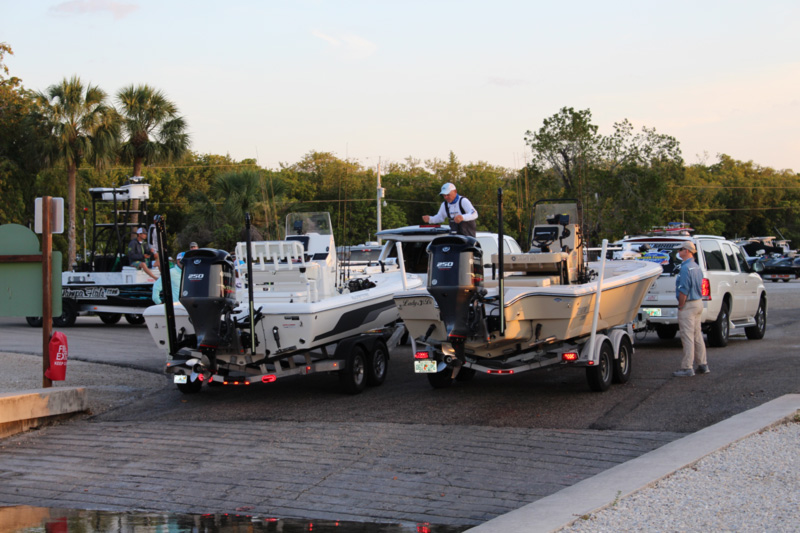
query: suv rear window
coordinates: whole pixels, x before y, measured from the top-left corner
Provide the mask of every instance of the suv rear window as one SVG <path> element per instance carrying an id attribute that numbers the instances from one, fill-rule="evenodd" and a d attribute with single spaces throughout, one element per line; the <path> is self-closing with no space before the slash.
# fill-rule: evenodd
<path id="1" fill-rule="evenodd" d="M 726 266 L 719 243 L 715 241 L 702 240 L 700 242 L 701 248 L 703 252 L 707 270 L 726 271 Z"/>

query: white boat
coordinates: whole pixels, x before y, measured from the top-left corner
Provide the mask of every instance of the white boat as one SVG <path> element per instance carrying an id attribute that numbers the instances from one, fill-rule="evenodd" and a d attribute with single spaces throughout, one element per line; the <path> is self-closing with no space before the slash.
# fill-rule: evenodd
<path id="1" fill-rule="evenodd" d="M 648 289 L 661 272 L 660 266 L 645 261 L 606 261 L 586 262 L 587 250 L 583 243 L 577 205 L 572 203 L 536 203 L 531 235 L 531 252 L 491 257 L 494 264 L 502 263 L 505 276 L 491 281 L 484 280 L 482 251 L 473 238 L 454 235 L 439 237 L 431 243 L 427 287 L 404 291 L 394 296 L 400 315 L 414 341 L 429 346 L 428 355 L 422 354 L 418 358 L 437 361 L 436 370 L 427 367 L 427 372 L 440 372 L 447 366 L 489 370 L 499 368 L 515 368 L 515 361 L 529 370 L 531 361 L 565 343 L 583 345 L 594 332 L 608 332 L 633 320 Z M 595 364 L 596 354 L 587 352 L 581 355 L 584 364 Z"/>
<path id="2" fill-rule="evenodd" d="M 417 276 L 407 275 L 396 265 L 363 265 L 356 269 L 343 269 L 337 258 L 329 213 L 294 213 L 287 216 L 286 239 L 278 241 L 257 241 L 250 243 L 252 278 L 252 300 L 247 260 L 248 245 L 244 241 L 237 244 L 235 262 L 223 251 L 204 249 L 187 252 L 185 256 L 180 302 L 174 304 L 176 340 L 179 348 L 194 353 L 174 354 L 168 372 L 192 376 L 203 374 L 202 380 L 228 381 L 227 376 L 238 375 L 241 382 L 268 381 L 286 373 L 285 366 L 301 368 L 329 358 L 326 348 L 346 339 L 395 324 L 400 316 L 392 298 L 396 292 L 421 286 L 423 281 Z M 154 341 L 169 350 L 170 340 L 165 305 L 149 307 L 144 315 Z M 328 363 L 304 370 L 309 374 L 314 369 L 339 370 Z M 174 362 L 196 360 L 200 362 L 190 364 Z"/>

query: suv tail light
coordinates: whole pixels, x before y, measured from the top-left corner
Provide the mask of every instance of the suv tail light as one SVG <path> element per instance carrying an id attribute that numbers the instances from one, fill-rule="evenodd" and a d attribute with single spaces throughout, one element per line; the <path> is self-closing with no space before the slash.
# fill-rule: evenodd
<path id="1" fill-rule="evenodd" d="M 711 300 L 710 286 L 710 282 L 707 278 L 703 278 L 701 285 L 701 292 L 702 300 L 708 301 Z"/>

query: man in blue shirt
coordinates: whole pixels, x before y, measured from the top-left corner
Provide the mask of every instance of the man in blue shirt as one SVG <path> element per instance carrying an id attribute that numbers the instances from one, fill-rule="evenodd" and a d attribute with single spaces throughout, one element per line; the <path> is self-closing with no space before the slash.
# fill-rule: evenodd
<path id="1" fill-rule="evenodd" d="M 679 246 L 678 255 L 682 262 L 681 268 L 676 280 L 676 297 L 678 301 L 678 320 L 681 339 L 683 347 L 683 358 L 680 370 L 673 372 L 674 377 L 688 377 L 696 375 L 693 365 L 696 361 L 698 374 L 705 374 L 710 372 L 707 363 L 705 346 L 701 326 L 701 316 L 703 308 L 702 296 L 701 292 L 702 288 L 703 275 L 700 266 L 694 261 L 694 256 L 697 252 L 695 245 L 690 241 L 685 241 Z"/>
<path id="2" fill-rule="evenodd" d="M 176 257 L 176 261 L 174 266 L 170 268 L 170 279 L 172 287 L 172 299 L 173 303 L 178 303 L 179 301 L 182 272 L 182 260 L 184 256 L 184 252 L 180 252 Z M 155 304 L 162 304 L 162 299 L 161 295 L 162 289 L 162 278 L 158 278 L 153 286 L 152 295 L 152 299 Z"/>
<path id="3" fill-rule="evenodd" d="M 451 183 L 447 183 L 442 186 L 440 193 L 444 197 L 444 201 L 436 215 L 432 216 L 424 215 L 422 218 L 425 223 L 439 224 L 448 219 L 451 230 L 459 234 L 467 236 L 476 237 L 476 221 L 478 214 L 474 207 L 468 199 L 457 194 L 455 185 Z"/>

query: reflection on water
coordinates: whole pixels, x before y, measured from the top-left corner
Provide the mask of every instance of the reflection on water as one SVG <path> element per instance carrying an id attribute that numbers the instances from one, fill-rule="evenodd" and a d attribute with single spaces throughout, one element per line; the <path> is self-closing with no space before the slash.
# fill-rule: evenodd
<path id="1" fill-rule="evenodd" d="M 283 519 L 248 515 L 218 514 L 195 515 L 171 513 L 126 512 L 83 510 L 17 506 L 13 507 L 0 507 L 0 533 L 31 533 L 35 532 L 56 533 L 144 532 L 163 533 L 298 533 L 302 532 L 331 533 L 460 533 L 470 526 L 447 526 L 422 523 L 371 523 L 317 520 Z"/>

